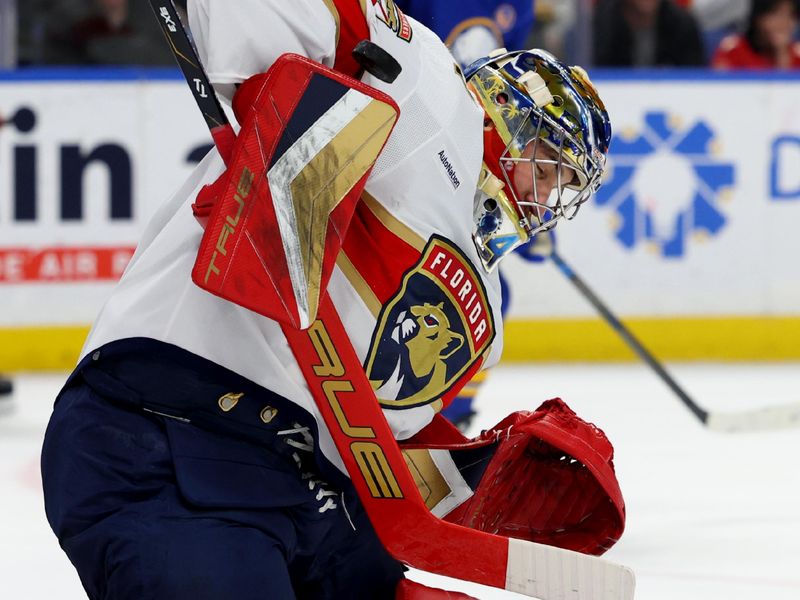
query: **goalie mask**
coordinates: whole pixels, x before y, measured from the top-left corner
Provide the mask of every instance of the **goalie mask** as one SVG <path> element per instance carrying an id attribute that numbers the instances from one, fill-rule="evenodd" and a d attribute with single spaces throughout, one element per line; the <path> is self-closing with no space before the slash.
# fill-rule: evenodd
<path id="1" fill-rule="evenodd" d="M 561 218 L 572 219 L 601 184 L 611 133 L 609 118 L 602 102 L 584 70 L 576 66 L 568 67 L 544 50 L 509 52 L 501 49 L 467 67 L 465 77 L 469 86 L 485 109 L 484 146 L 484 163 L 476 194 L 473 237 L 485 269 L 492 271 L 500 259 L 538 233 L 553 228 Z"/>

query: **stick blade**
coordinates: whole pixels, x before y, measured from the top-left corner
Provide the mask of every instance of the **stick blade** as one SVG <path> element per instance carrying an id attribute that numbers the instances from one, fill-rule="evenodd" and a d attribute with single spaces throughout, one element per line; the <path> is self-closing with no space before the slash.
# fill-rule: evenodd
<path id="1" fill-rule="evenodd" d="M 732 432 L 760 431 L 784 429 L 800 426 L 800 403 L 790 404 L 742 412 L 718 413 L 709 413 L 706 424 L 709 429 L 717 431 Z"/>
<path id="2" fill-rule="evenodd" d="M 541 544 L 514 539 L 509 539 L 509 549 L 506 579 L 506 589 L 520 594 L 545 600 L 630 600 L 634 599 L 635 583 L 635 576 L 630 568 L 610 562 L 594 556 L 581 554 Z"/>

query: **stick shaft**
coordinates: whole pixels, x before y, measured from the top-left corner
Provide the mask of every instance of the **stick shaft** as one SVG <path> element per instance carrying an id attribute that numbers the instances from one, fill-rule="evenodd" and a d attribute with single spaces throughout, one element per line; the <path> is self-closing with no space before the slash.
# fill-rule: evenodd
<path id="1" fill-rule="evenodd" d="M 565 261 L 557 252 L 553 250 L 551 258 L 558 268 L 593 306 L 626 343 L 664 382 L 680 399 L 693 414 L 703 423 L 707 423 L 709 413 L 697 404 L 666 370 L 656 358 L 644 346 L 638 339 L 611 311 L 608 307 Z"/>
<path id="2" fill-rule="evenodd" d="M 228 126 L 229 121 L 200 62 L 198 55 L 182 22 L 172 0 L 149 0 L 150 5 L 154 12 L 175 58 L 212 135 L 218 128 Z"/>

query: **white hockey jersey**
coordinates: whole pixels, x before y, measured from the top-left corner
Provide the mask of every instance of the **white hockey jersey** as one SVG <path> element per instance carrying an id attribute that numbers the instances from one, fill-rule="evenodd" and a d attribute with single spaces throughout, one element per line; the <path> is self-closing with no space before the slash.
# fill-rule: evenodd
<path id="1" fill-rule="evenodd" d="M 392 96 L 401 109 L 400 118 L 370 176 L 327 288 L 397 439 L 405 439 L 420 431 L 477 371 L 498 361 L 501 350 L 500 289 L 497 273 L 487 274 L 482 268 L 472 241 L 474 195 L 482 160 L 482 110 L 469 93 L 449 51 L 433 33 L 400 12 L 391 0 L 196 0 L 189 3 L 190 26 L 202 61 L 218 93 L 229 101 L 237 83 L 266 70 L 284 52 L 295 52 L 332 67 L 348 66 L 353 37 L 361 30 L 399 62 L 403 71 L 391 85 L 366 75 L 361 79 Z M 305 408 L 319 423 L 321 451 L 340 469 L 345 469 L 278 323 L 205 292 L 194 285 L 190 275 L 203 231 L 193 217 L 191 205 L 201 187 L 215 180 L 225 168 L 214 150 L 151 220 L 127 270 L 99 316 L 83 350 L 83 356 L 112 341 L 141 336 L 170 343 L 223 366 Z"/>

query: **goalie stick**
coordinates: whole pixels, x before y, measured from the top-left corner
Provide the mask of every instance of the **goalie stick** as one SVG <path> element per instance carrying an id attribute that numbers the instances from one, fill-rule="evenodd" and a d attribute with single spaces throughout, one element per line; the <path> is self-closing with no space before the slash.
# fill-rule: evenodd
<path id="1" fill-rule="evenodd" d="M 305 331 L 282 323 L 282 328 L 376 532 L 389 553 L 401 562 L 425 571 L 513 591 L 544 600 L 631 600 L 634 592 L 634 576 L 630 569 L 599 558 L 541 544 L 493 535 L 442 521 L 430 513 L 422 499 L 329 295 L 323 294 L 317 320 Z M 203 86 L 213 96 L 212 89 L 181 24 L 171 0 L 149 0 L 198 103 L 205 115 L 206 98 L 197 91 Z M 206 120 L 210 127 L 231 128 L 218 104 L 219 112 Z M 222 156 L 226 157 L 226 139 L 213 135 Z"/>
<path id="2" fill-rule="evenodd" d="M 669 387 L 700 422 L 710 429 L 720 431 L 744 431 L 767 430 L 791 427 L 800 425 L 800 403 L 791 404 L 739 412 L 712 412 L 698 405 L 636 337 L 614 314 L 575 271 L 554 249 L 549 256 L 558 268 L 593 306 L 610 326 L 626 343 L 661 379 Z"/>

